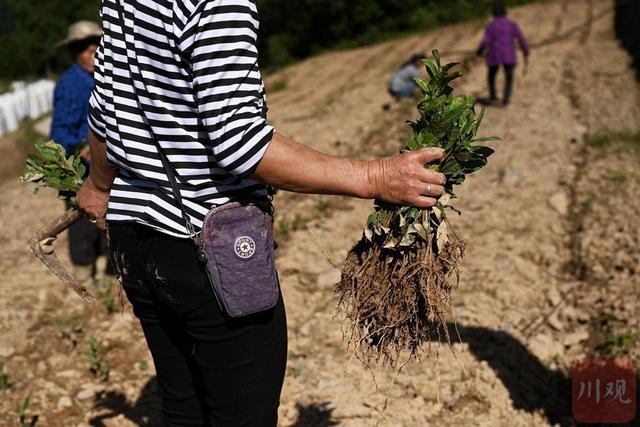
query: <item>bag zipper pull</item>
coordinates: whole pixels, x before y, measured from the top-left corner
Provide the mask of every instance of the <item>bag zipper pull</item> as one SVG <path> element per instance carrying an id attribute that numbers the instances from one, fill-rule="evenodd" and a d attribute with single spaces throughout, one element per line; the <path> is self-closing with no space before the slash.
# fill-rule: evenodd
<path id="1" fill-rule="evenodd" d="M 205 247 L 206 246 L 202 245 L 199 247 L 198 254 L 198 258 L 199 262 L 203 263 L 207 263 L 208 259 Z"/>

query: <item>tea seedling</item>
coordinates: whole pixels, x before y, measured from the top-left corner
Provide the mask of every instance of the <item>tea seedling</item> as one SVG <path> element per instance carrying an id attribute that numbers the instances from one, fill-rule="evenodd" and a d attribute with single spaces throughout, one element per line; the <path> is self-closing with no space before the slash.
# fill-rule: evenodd
<path id="1" fill-rule="evenodd" d="M 29 395 L 23 402 L 19 409 L 15 414 L 16 420 L 20 427 L 34 427 L 36 424 L 38 419 L 38 415 L 34 415 L 30 417 L 26 414 L 30 406 L 30 402 L 31 396 Z"/>
<path id="2" fill-rule="evenodd" d="M 46 187 L 52 188 L 58 191 L 59 197 L 63 199 L 73 199 L 81 187 L 86 169 L 79 156 L 71 156 L 67 158 L 63 147 L 52 141 L 35 144 L 36 153 L 28 155 L 24 174 L 20 178 L 21 182 L 30 182 L 38 184 L 33 193 L 37 193 L 41 188 Z"/>
<path id="3" fill-rule="evenodd" d="M 317 212 L 321 214 L 322 214 L 327 211 L 328 205 L 328 204 L 326 200 L 323 196 L 319 196 L 315 206 Z"/>
<path id="4" fill-rule="evenodd" d="M 68 342 L 71 348 L 75 348 L 77 344 L 78 340 L 78 335 L 82 333 L 82 328 L 79 323 L 82 318 L 81 315 L 76 314 L 69 317 L 65 319 L 60 320 L 56 322 L 55 326 L 62 336 L 63 339 Z"/>
<path id="5" fill-rule="evenodd" d="M 606 354 L 612 357 L 616 357 L 623 356 L 628 354 L 632 346 L 637 339 L 636 333 L 629 332 L 625 332 L 608 339 L 597 347 Z"/>
<path id="6" fill-rule="evenodd" d="M 2 395 L 11 387 L 11 383 L 8 375 L 4 370 L 4 365 L 1 361 L 0 364 L 0 395 Z"/>
<path id="7" fill-rule="evenodd" d="M 116 301 L 113 295 L 113 279 L 103 278 L 105 279 L 96 280 L 94 283 L 94 289 L 99 296 L 103 306 L 106 310 L 108 314 L 116 313 L 121 307 Z"/>
<path id="8" fill-rule="evenodd" d="M 369 217 L 361 240 L 352 248 L 342 269 L 341 281 L 336 288 L 340 308 L 352 323 L 351 343 L 364 362 L 381 360 L 395 366 L 402 352 L 407 351 L 410 357 L 419 357 L 424 343 L 440 337 L 449 340 L 447 321 L 451 314 L 450 294 L 457 281 L 460 263 L 464 252 L 464 244 L 448 223 L 445 209 L 457 210 L 448 204 L 454 196 L 453 187 L 465 182 L 466 176 L 483 168 L 494 150 L 479 143 L 498 139 L 494 137 L 480 138 L 476 136 L 483 118 L 484 110 L 477 114 L 473 97 L 462 96 L 454 97 L 450 83 L 460 77 L 462 73 L 450 71 L 458 64 L 441 65 L 439 51 L 433 50 L 434 61 L 423 60 L 430 81 L 415 80 L 423 95 L 418 105 L 419 119 L 410 123 L 411 131 L 402 152 L 412 152 L 434 147 L 444 148 L 444 156 L 438 163 L 424 166 L 446 175 L 445 195 L 434 208 L 422 209 L 376 202 L 375 210 Z"/>
<path id="9" fill-rule="evenodd" d="M 89 347 L 89 351 L 85 354 L 87 359 L 90 364 L 90 369 L 96 378 L 103 381 L 107 381 L 109 372 L 108 364 L 105 358 L 106 353 L 110 350 L 102 351 L 98 341 L 93 335 L 87 340 Z"/>

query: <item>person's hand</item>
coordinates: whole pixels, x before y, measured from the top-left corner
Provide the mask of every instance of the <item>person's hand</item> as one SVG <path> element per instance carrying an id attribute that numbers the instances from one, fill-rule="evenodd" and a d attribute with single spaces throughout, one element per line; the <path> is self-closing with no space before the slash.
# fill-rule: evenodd
<path id="1" fill-rule="evenodd" d="M 97 187 L 90 176 L 84 181 L 83 185 L 77 195 L 76 201 L 79 209 L 86 215 L 90 222 L 94 223 L 101 229 L 106 229 L 106 223 L 105 218 L 109 197 L 109 191 Z"/>
<path id="2" fill-rule="evenodd" d="M 425 164 L 439 161 L 442 157 L 444 150 L 437 148 L 408 153 L 404 153 L 391 157 L 369 162 L 369 180 L 374 192 L 374 198 L 382 200 L 390 203 L 408 205 L 421 208 L 428 208 L 433 206 L 437 203 L 437 199 L 444 193 L 445 175 L 425 168 Z"/>

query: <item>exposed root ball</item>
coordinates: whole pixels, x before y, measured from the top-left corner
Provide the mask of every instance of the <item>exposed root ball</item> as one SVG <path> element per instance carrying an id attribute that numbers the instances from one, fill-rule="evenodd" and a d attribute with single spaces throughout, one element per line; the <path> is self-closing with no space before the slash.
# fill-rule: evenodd
<path id="1" fill-rule="evenodd" d="M 464 243 L 451 231 L 449 243 L 438 254 L 435 242 L 419 241 L 402 255 L 383 249 L 381 243 L 364 238 L 352 248 L 342 269 L 342 279 L 335 289 L 339 299 L 339 308 L 351 322 L 348 340 L 359 358 L 366 363 L 381 361 L 395 367 L 402 352 L 407 350 L 412 358 L 420 358 L 424 342 L 443 339 L 451 343 L 446 321 L 451 314 L 450 294 L 459 277 L 459 263 L 464 253 Z"/>

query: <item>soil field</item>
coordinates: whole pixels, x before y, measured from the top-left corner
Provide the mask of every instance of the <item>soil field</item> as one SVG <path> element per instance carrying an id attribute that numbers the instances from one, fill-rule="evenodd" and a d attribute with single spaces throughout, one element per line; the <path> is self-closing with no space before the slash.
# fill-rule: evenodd
<path id="1" fill-rule="evenodd" d="M 452 346 L 433 342 L 422 363 L 409 362 L 400 373 L 389 369 L 366 370 L 346 347 L 343 337 L 344 322 L 337 315 L 333 287 L 341 275 L 329 260 L 339 265 L 361 232 L 372 202 L 338 197 L 307 196 L 281 192 L 276 196 L 278 261 L 289 324 L 289 358 L 280 414 L 282 426 L 572 426 L 570 371 L 577 360 L 595 356 L 624 356 L 640 362 L 639 320 L 640 308 L 640 134 L 640 87 L 630 66 L 631 59 L 615 39 L 612 13 L 571 36 L 533 51 L 528 69 L 517 68 L 513 100 L 509 108 L 489 108 L 482 133 L 502 137 L 488 166 L 458 189 L 457 207 L 464 213 L 451 221 L 466 241 L 467 250 L 460 283 L 452 298 L 461 340 Z M 30 188 L 11 178 L 0 183 L 0 364 L 0 425 L 20 426 L 16 413 L 29 395 L 24 421 L 38 416 L 37 426 L 160 426 L 158 393 L 153 366 L 138 324 L 128 305 L 112 294 L 109 282 L 94 286 L 100 302 L 91 308 L 66 289 L 27 251 L 26 238 L 34 229 L 62 212 L 64 205 L 49 192 L 33 197 Z M 271 122 L 281 132 L 321 151 L 366 159 L 398 151 L 408 133 L 405 121 L 415 117 L 414 101 L 391 104 L 385 85 L 390 73 L 412 53 L 437 48 L 442 52 L 473 49 L 481 38 L 483 22 L 472 22 L 355 50 L 327 53 L 288 68 L 267 78 Z M 608 0 L 559 0 L 530 5 L 510 11 L 533 42 L 555 37 L 613 5 Z M 477 60 L 469 64 L 457 92 L 484 96 L 486 76 L 485 66 Z M 62 254 L 67 240 L 56 243 Z"/>

